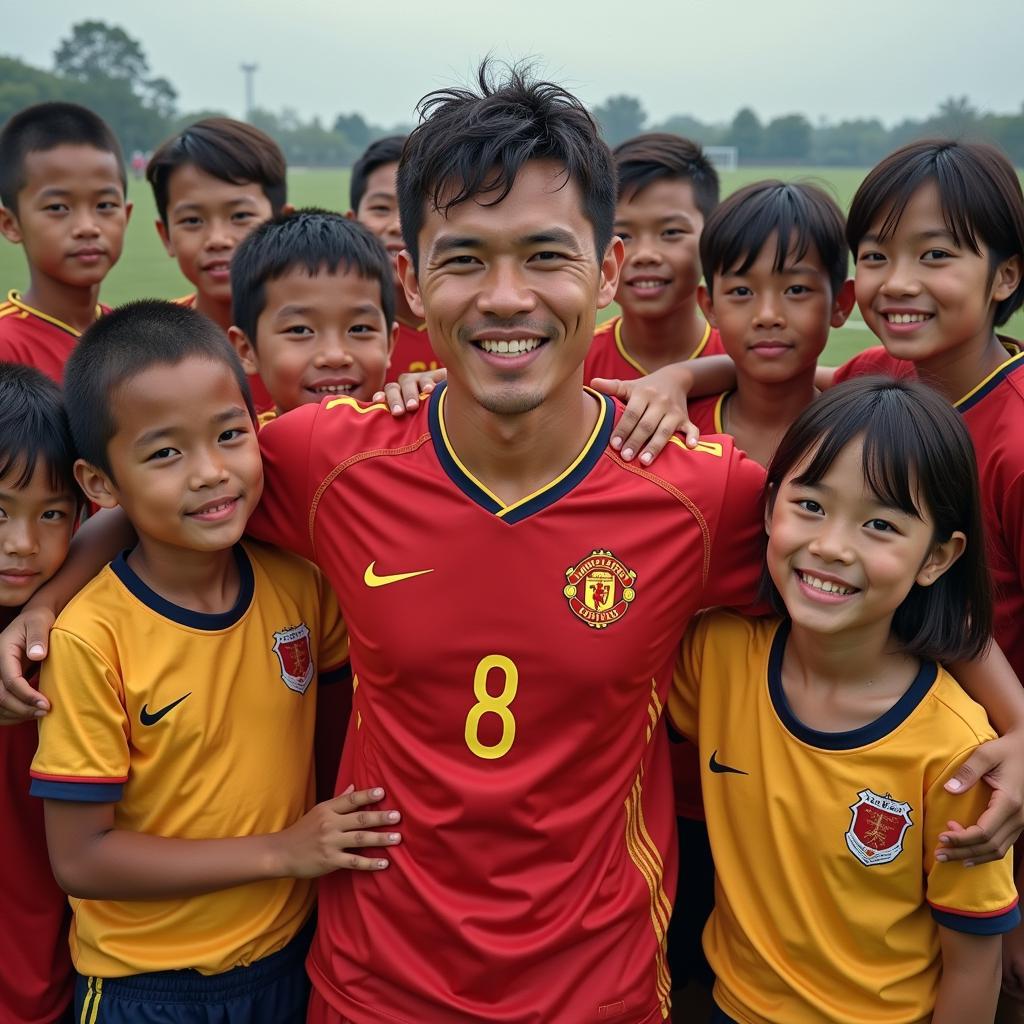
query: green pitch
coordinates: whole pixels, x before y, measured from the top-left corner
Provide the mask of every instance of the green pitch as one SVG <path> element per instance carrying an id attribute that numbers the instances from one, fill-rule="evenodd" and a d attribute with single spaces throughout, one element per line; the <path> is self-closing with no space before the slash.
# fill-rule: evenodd
<path id="1" fill-rule="evenodd" d="M 101 297 L 108 305 L 117 305 L 134 298 L 151 297 L 171 298 L 187 293 L 191 288 L 180 275 L 175 261 L 166 255 L 155 231 L 156 210 L 146 181 L 133 179 L 129 183 L 129 195 L 134 207 L 121 260 L 105 282 Z M 833 195 L 844 210 L 865 172 L 860 169 L 826 168 L 771 168 L 755 167 L 722 174 L 725 195 L 746 183 L 768 177 L 811 181 L 823 187 Z M 289 199 L 295 206 L 316 206 L 337 210 L 347 210 L 349 172 L 345 170 L 297 170 L 289 173 Z M 836 366 L 853 354 L 875 342 L 856 311 L 847 326 L 833 333 L 822 361 Z M 28 284 L 21 248 L 0 240 L 0 287 L 5 295 L 10 288 L 22 289 Z M 1024 336 L 1024 314 L 1017 314 L 1004 331 L 1017 338 Z M 600 314 L 602 320 L 616 312 L 610 308 Z"/>

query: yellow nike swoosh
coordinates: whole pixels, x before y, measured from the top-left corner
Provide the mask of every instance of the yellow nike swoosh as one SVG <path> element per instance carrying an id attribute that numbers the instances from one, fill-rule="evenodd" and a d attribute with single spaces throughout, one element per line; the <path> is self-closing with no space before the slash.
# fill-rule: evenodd
<path id="1" fill-rule="evenodd" d="M 429 569 L 390 575 L 377 575 L 375 571 L 375 561 L 372 561 L 367 567 L 364 574 L 364 582 L 368 587 L 375 588 L 384 586 L 433 572 L 433 569 Z"/>

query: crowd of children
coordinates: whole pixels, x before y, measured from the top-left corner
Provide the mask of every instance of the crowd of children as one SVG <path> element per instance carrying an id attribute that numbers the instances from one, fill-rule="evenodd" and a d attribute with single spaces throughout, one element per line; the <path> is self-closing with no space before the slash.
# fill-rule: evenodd
<path id="1" fill-rule="evenodd" d="M 1024 942 L 1011 849 L 1024 823 L 1024 638 L 1024 460 L 1012 427 L 1024 413 L 1024 352 L 996 330 L 1024 303 L 1024 196 L 1014 168 L 995 148 L 947 140 L 911 143 L 868 172 L 847 215 L 813 184 L 760 181 L 719 200 L 718 175 L 694 142 L 647 133 L 609 152 L 576 98 L 515 68 L 500 82 L 482 69 L 478 88 L 433 93 L 413 134 L 374 141 L 353 168 L 348 214 L 288 205 L 284 155 L 264 132 L 224 117 L 199 120 L 157 148 L 147 166 L 162 242 L 195 292 L 103 307 L 101 282 L 120 257 L 129 216 L 124 159 L 109 126 L 76 104 L 44 103 L 12 116 L 0 132 L 0 233 L 25 249 L 28 286 L 0 305 L 0 817 L 0 1024 L 289 1024 L 653 1023 L 673 1020 L 760 1024 L 1024 1021 Z M 880 344 L 833 371 L 817 360 L 856 305 Z M 595 329 L 596 310 L 615 299 L 622 313 Z"/>

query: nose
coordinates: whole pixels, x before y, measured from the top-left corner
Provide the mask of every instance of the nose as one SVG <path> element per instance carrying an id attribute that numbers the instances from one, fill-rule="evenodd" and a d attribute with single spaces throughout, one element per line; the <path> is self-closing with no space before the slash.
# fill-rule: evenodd
<path id="1" fill-rule="evenodd" d="M 849 564 L 853 559 L 848 525 L 837 519 L 827 517 L 822 520 L 808 546 L 809 552 L 827 563 L 834 562 Z"/>
<path id="2" fill-rule="evenodd" d="M 339 332 L 329 331 L 322 334 L 313 363 L 318 367 L 325 367 L 338 368 L 351 365 L 354 360 L 343 335 Z"/>
<path id="3" fill-rule="evenodd" d="M 920 293 L 920 283 L 916 270 L 916 261 L 897 257 L 888 261 L 885 274 L 880 289 L 883 294 L 890 297 L 913 296 Z"/>
<path id="4" fill-rule="evenodd" d="M 634 236 L 628 246 L 628 258 L 633 265 L 644 265 L 661 264 L 662 256 L 655 243 L 654 236 L 648 233 L 644 233 Z"/>
<path id="5" fill-rule="evenodd" d="M 73 235 L 77 238 L 97 238 L 100 234 L 100 229 L 91 207 L 83 207 L 76 211 L 73 227 Z"/>
<path id="6" fill-rule="evenodd" d="M 756 300 L 757 304 L 754 317 L 754 326 L 763 329 L 777 329 L 785 326 L 786 322 L 781 303 L 778 296 L 769 290 L 759 295 Z"/>
<path id="7" fill-rule="evenodd" d="M 520 264 L 511 260 L 498 259 L 489 266 L 477 298 L 478 309 L 482 312 L 505 318 L 531 312 L 536 308 L 536 298 L 527 285 L 524 272 Z"/>
<path id="8" fill-rule="evenodd" d="M 189 468 L 189 485 L 192 490 L 198 490 L 219 485 L 228 479 L 228 471 L 224 461 L 222 453 L 216 445 L 199 448 L 192 456 Z"/>
<path id="9" fill-rule="evenodd" d="M 209 251 L 229 250 L 234 247 L 235 240 L 230 230 L 229 222 L 225 218 L 215 217 L 207 221 L 207 229 L 204 241 L 204 248 Z"/>
<path id="10" fill-rule="evenodd" d="M 34 522 L 24 517 L 10 518 L 3 528 L 3 548 L 6 555 L 17 557 L 28 557 L 38 552 L 38 534 Z"/>

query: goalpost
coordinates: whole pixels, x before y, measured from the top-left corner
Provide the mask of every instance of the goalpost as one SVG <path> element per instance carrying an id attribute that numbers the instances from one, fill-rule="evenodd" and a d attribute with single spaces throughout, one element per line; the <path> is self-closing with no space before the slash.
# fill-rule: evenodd
<path id="1" fill-rule="evenodd" d="M 738 166 L 738 148 L 734 146 L 705 146 L 702 151 L 716 169 L 720 171 L 735 171 Z"/>

